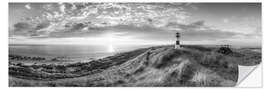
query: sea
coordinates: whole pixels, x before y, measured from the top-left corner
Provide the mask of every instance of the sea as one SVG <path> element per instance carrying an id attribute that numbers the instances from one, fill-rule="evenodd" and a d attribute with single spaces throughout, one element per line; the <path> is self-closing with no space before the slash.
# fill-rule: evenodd
<path id="1" fill-rule="evenodd" d="M 44 45 L 18 44 L 9 44 L 9 54 L 26 56 L 30 56 L 49 57 L 79 57 L 96 58 L 100 58 L 113 55 L 117 53 L 129 51 L 134 50 L 140 48 L 150 47 L 150 45 L 139 45 L 117 46 L 113 46 L 113 51 L 111 50 L 112 48 L 111 46 L 93 45 Z"/>

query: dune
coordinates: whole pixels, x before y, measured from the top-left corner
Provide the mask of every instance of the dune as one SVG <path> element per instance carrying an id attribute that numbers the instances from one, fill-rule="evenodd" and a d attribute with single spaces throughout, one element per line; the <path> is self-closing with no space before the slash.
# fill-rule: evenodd
<path id="1" fill-rule="evenodd" d="M 75 65 L 70 65 L 75 70 L 80 70 L 70 74 L 70 77 L 62 78 L 63 77 L 57 78 L 62 75 L 65 76 L 70 72 L 66 71 L 65 73 L 54 70 L 55 73 L 45 72 L 49 75 L 53 76 L 58 74 L 58 77 L 53 79 L 49 77 L 36 78 L 32 79 L 24 78 L 28 76 L 19 76 L 15 73 L 23 73 L 15 70 L 14 66 L 10 68 L 10 83 L 13 84 L 9 86 L 23 86 L 18 84 L 14 84 L 14 82 L 23 82 L 23 80 L 27 80 L 32 83 L 27 86 L 72 86 L 95 87 L 105 86 L 114 87 L 118 86 L 125 87 L 150 87 L 154 86 L 167 87 L 167 86 L 174 87 L 202 87 L 200 86 L 209 87 L 227 87 L 236 86 L 238 79 L 238 64 L 244 64 L 240 61 L 246 58 L 244 54 L 240 55 L 231 54 L 236 51 L 224 54 L 218 52 L 217 48 L 209 48 L 198 46 L 185 46 L 182 50 L 175 49 L 171 46 L 161 46 L 155 47 L 141 49 L 119 54 L 117 55 L 108 57 L 98 61 L 86 63 L 80 63 Z M 71 67 L 65 66 L 66 70 L 71 69 Z M 35 69 L 29 72 L 35 72 L 40 73 Z M 255 62 L 258 63 L 259 59 Z M 84 67 L 86 68 L 79 68 Z"/>

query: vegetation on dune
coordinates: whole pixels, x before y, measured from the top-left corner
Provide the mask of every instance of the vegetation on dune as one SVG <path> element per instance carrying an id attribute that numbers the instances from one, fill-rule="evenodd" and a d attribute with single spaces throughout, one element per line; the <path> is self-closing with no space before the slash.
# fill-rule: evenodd
<path id="1" fill-rule="evenodd" d="M 184 49 L 176 50 L 171 46 L 163 46 L 138 49 L 133 51 L 121 53 L 101 59 L 83 63 L 82 62 L 64 65 L 49 64 L 35 65 L 25 65 L 22 63 L 14 63 L 10 62 L 9 67 L 9 74 L 11 78 L 10 81 L 11 86 L 84 86 L 98 87 L 103 86 L 233 86 L 237 82 L 238 70 L 237 65 L 253 65 L 261 63 L 261 53 L 249 51 L 249 50 L 234 49 L 230 50 L 222 48 L 210 47 L 205 47 L 194 45 L 195 46 L 184 45 Z M 24 81 L 24 80 L 31 81 L 28 83 Z"/>
<path id="2" fill-rule="evenodd" d="M 85 76 L 91 74 L 97 73 L 102 71 L 112 66 L 118 65 L 123 63 L 130 59 L 131 59 L 144 52 L 147 49 L 143 48 L 145 49 L 140 49 L 130 52 L 122 53 L 115 56 L 110 56 L 103 59 L 96 60 L 84 63 L 79 62 L 77 63 L 64 65 L 48 64 L 50 65 L 45 64 L 39 65 L 25 65 L 21 63 L 17 63 L 17 64 L 10 63 L 9 71 L 9 75 L 12 76 L 19 78 L 34 80 L 54 80 L 58 79 L 71 78 Z"/>
<path id="3" fill-rule="evenodd" d="M 9 55 L 9 60 L 46 60 L 46 58 L 42 57 L 31 57 L 27 56 L 15 55 Z"/>
<path id="4" fill-rule="evenodd" d="M 214 72 L 216 72 L 217 75 L 223 76 L 224 79 L 228 80 L 237 81 L 238 73 L 238 69 L 237 64 L 235 64 L 228 59 L 232 59 L 228 57 L 230 56 L 222 55 L 224 54 L 215 53 L 215 50 L 211 51 L 204 49 L 196 49 L 200 51 L 194 52 L 191 50 L 195 48 L 190 48 L 192 49 L 184 50 L 173 50 L 165 55 L 163 57 L 156 68 L 160 68 L 175 65 L 173 64 L 183 63 L 180 61 L 174 60 L 173 58 L 181 57 L 183 59 L 188 59 L 191 63 L 192 61 L 192 65 L 187 65 L 183 72 L 182 73 L 180 81 L 176 81 L 181 83 L 171 84 L 173 83 L 168 84 L 171 86 L 173 85 L 174 86 L 178 84 L 178 86 L 198 86 L 198 84 L 192 82 L 188 82 L 188 80 L 194 76 L 194 74 L 199 73 L 195 71 L 199 67 L 203 67 L 210 70 Z M 213 81 L 208 81 L 208 82 L 203 84 L 204 86 L 210 85 L 215 86 L 213 85 L 217 85 L 217 83 L 213 83 Z M 172 73 L 171 79 L 172 78 L 175 80 L 174 76 L 178 76 L 180 75 L 175 75 L 175 73 Z M 197 46 L 196 48 L 201 48 Z M 202 84 L 202 83 L 199 83 L 201 86 Z"/>

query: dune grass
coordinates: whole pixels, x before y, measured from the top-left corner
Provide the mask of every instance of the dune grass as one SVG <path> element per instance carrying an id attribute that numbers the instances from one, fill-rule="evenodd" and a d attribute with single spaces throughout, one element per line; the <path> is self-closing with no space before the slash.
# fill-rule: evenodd
<path id="1" fill-rule="evenodd" d="M 9 86 L 46 86 L 53 87 L 57 86 L 74 87 L 100 87 L 104 86 L 108 87 L 115 86 L 123 86 L 121 87 L 130 86 L 232 86 L 237 81 L 238 71 L 237 65 L 242 64 L 251 65 L 260 63 L 261 59 L 260 53 L 251 52 L 238 50 L 234 50 L 230 53 L 224 54 L 218 52 L 219 48 L 195 46 L 184 46 L 185 49 L 181 50 L 176 50 L 171 46 L 158 46 L 160 47 L 143 48 L 132 51 L 120 53 L 113 56 L 106 57 L 102 59 L 92 61 L 83 63 L 77 63 L 62 65 L 53 64 L 31 65 L 25 65 L 22 63 L 9 63 Z M 257 59 L 253 61 L 250 59 Z"/>

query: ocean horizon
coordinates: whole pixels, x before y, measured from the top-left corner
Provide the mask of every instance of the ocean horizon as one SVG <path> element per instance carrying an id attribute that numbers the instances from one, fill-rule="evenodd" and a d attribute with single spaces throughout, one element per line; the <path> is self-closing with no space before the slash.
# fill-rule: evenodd
<path id="1" fill-rule="evenodd" d="M 124 46 L 113 46 L 113 52 L 108 49 L 112 49 L 112 47 L 107 46 L 103 45 L 46 45 L 38 44 L 40 45 L 32 44 L 9 44 L 9 55 L 15 55 L 30 56 L 49 57 L 82 57 L 95 58 L 99 58 L 108 56 L 127 51 L 134 50 L 139 48 L 150 47 L 150 45 L 142 45 Z"/>

